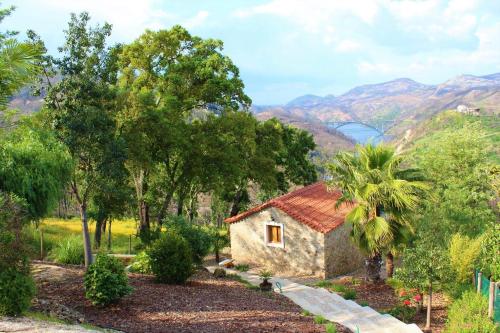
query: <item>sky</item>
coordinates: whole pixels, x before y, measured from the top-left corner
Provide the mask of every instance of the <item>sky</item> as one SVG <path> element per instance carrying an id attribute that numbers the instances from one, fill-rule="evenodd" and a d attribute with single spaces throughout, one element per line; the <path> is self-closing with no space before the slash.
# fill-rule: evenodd
<path id="1" fill-rule="evenodd" d="M 239 68 L 248 94 L 255 104 L 281 104 L 303 94 L 328 95 L 339 95 L 356 86 L 387 81 L 402 77 L 408 77 L 423 83 L 437 84 L 461 74 L 483 75 L 500 72 L 500 0 L 221 0 L 2 0 L 2 7 L 13 5 L 18 7 L 12 16 L 5 20 L 0 28 L 24 32 L 31 28 L 41 35 L 51 53 L 55 54 L 63 41 L 65 29 L 71 12 L 89 11 L 94 23 L 108 22 L 114 26 L 110 42 L 130 43 L 146 29 L 167 29 L 176 24 L 181 24 L 193 34 L 206 38 L 222 39 L 225 52 Z"/>

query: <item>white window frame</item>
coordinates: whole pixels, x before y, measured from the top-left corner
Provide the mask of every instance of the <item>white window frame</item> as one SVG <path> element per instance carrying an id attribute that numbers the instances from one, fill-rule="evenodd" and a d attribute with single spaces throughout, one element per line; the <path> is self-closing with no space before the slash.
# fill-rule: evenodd
<path id="1" fill-rule="evenodd" d="M 284 225 L 285 224 L 272 221 L 269 221 L 264 223 L 264 234 L 265 244 L 270 247 L 284 248 L 285 247 L 284 238 Z M 269 242 L 268 235 L 268 226 L 276 226 L 280 227 L 281 235 L 281 242 L 279 243 L 273 243 Z"/>

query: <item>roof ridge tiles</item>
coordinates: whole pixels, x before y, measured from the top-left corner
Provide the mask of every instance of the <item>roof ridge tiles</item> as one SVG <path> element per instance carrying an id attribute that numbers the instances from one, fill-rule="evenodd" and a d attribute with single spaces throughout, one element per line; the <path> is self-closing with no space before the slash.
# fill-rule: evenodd
<path id="1" fill-rule="evenodd" d="M 225 223 L 235 223 L 263 210 L 272 207 L 279 209 L 296 220 L 322 233 L 327 233 L 332 230 L 343 224 L 348 207 L 344 206 L 337 208 L 336 203 L 340 195 L 338 190 L 330 192 L 324 182 L 320 181 L 272 199 L 250 209 L 235 216 L 226 219 Z"/>

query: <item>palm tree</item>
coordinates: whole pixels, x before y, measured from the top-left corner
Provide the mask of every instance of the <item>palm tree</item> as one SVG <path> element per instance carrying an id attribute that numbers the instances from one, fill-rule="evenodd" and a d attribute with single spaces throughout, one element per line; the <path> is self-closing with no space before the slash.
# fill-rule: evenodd
<path id="1" fill-rule="evenodd" d="M 421 199 L 427 195 L 429 186 L 419 178 L 417 170 L 401 168 L 402 157 L 396 154 L 393 148 L 383 145 L 376 146 L 369 144 L 365 146 L 357 145 L 355 153 L 341 152 L 336 155 L 332 163 L 326 166 L 332 178 L 328 186 L 338 188 L 343 192 L 337 203 L 337 207 L 345 203 L 355 206 L 346 217 L 346 221 L 352 225 L 351 238 L 358 247 L 369 256 L 366 260 L 367 275 L 370 281 L 380 280 L 380 273 L 383 253 L 388 254 L 388 269 L 390 274 L 393 266 L 392 262 L 394 251 L 399 244 L 404 243 L 408 235 L 412 233 L 411 214 L 415 213 Z"/>

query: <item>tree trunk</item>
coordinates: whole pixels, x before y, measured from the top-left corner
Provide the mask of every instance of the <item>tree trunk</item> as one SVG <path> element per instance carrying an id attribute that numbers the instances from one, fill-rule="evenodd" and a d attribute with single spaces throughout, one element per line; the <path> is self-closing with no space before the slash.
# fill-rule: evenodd
<path id="1" fill-rule="evenodd" d="M 428 292 L 429 292 L 428 296 L 427 309 L 426 321 L 426 325 L 424 329 L 424 332 L 428 333 L 432 332 L 431 327 L 431 318 L 432 298 L 432 283 L 430 283 L 429 286 Z"/>
<path id="2" fill-rule="evenodd" d="M 389 251 L 386 256 L 386 269 L 388 279 L 393 277 L 394 269 L 394 257 L 392 252 L 390 251 Z"/>
<path id="3" fill-rule="evenodd" d="M 179 197 L 177 207 L 177 215 L 179 216 L 183 215 L 184 198 L 184 196 L 183 195 L 179 195 Z"/>
<path id="4" fill-rule="evenodd" d="M 96 223 L 95 231 L 94 236 L 94 249 L 99 249 L 101 244 L 102 227 L 103 221 L 105 224 L 105 220 L 97 220 Z"/>
<path id="5" fill-rule="evenodd" d="M 220 252 L 218 247 L 216 247 L 215 250 L 215 258 L 217 265 L 220 261 Z"/>
<path id="6" fill-rule="evenodd" d="M 147 203 L 143 200 L 141 200 L 140 203 L 140 223 L 139 230 L 140 234 L 143 234 L 149 232 L 150 228 L 149 207 Z"/>
<path id="7" fill-rule="evenodd" d="M 158 226 L 159 224 L 160 226 L 163 222 L 164 217 L 165 218 L 167 210 L 169 206 L 173 196 L 173 192 L 171 191 L 169 191 L 165 197 L 164 201 L 157 217 Z"/>
<path id="8" fill-rule="evenodd" d="M 80 210 L 82 225 L 83 236 L 84 246 L 85 262 L 85 266 L 87 269 L 91 263 L 92 265 L 92 256 L 91 247 L 90 236 L 88 226 L 86 205 L 87 204 L 84 203 L 80 204 Z"/>
<path id="9" fill-rule="evenodd" d="M 110 218 L 108 224 L 109 224 L 108 229 L 108 250 L 110 253 L 112 249 L 112 245 L 111 228 L 112 221 Z"/>
<path id="10" fill-rule="evenodd" d="M 243 195 L 242 191 L 240 190 L 238 190 L 235 195 L 235 196 L 233 200 L 233 204 L 231 208 L 230 215 L 230 217 L 236 216 L 239 212 L 240 210 L 240 206 Z"/>
<path id="11" fill-rule="evenodd" d="M 382 263 L 381 254 L 377 253 L 366 259 L 366 271 L 368 280 L 372 282 L 376 282 L 380 281 L 381 263 Z"/>

